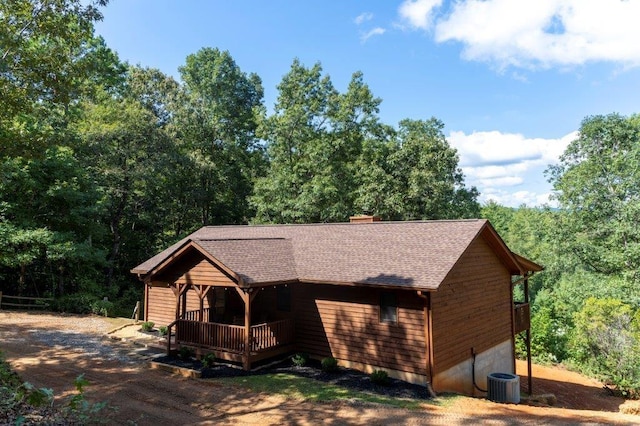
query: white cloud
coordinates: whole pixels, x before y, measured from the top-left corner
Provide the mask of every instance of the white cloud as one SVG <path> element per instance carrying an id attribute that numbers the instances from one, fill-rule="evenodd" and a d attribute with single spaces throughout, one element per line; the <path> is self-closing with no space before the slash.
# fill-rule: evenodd
<path id="1" fill-rule="evenodd" d="M 573 132 L 559 139 L 547 139 L 539 138 L 527 139 L 522 134 L 502 133 L 497 131 L 475 132 L 468 135 L 463 132 L 452 131 L 448 139 L 451 145 L 458 149 L 461 157 L 461 165 L 492 165 L 509 164 L 526 161 L 542 163 L 548 163 L 555 162 L 564 151 L 569 142 L 576 138 L 577 133 Z"/>
<path id="2" fill-rule="evenodd" d="M 373 13 L 369 12 L 363 12 L 354 19 L 354 23 L 357 25 L 361 25 L 363 23 L 372 19 L 373 19 Z"/>
<path id="3" fill-rule="evenodd" d="M 386 32 L 385 28 L 377 27 L 361 35 L 361 40 L 363 43 L 373 36 L 377 35 L 381 35 L 385 33 Z"/>
<path id="4" fill-rule="evenodd" d="M 524 204 L 530 207 L 546 205 L 553 207 L 557 207 L 557 203 L 550 199 L 551 192 L 546 192 L 538 193 L 526 190 L 522 191 L 510 192 L 502 190 L 496 190 L 496 191 L 481 194 L 480 201 L 482 204 L 492 200 L 502 205 L 510 207 L 518 207 Z"/>
<path id="5" fill-rule="evenodd" d="M 481 193 L 480 201 L 492 199 L 502 204 L 515 207 L 521 204 L 536 205 L 549 203 L 550 186 L 546 182 L 540 183 L 543 171 L 550 164 L 556 164 L 569 143 L 577 137 L 577 131 L 556 139 L 526 138 L 520 134 L 501 133 L 497 131 L 475 132 L 467 135 L 463 132 L 454 131 L 449 134 L 448 140 L 452 147 L 457 149 L 460 159 L 460 163 L 467 185 L 476 186 Z"/>
<path id="6" fill-rule="evenodd" d="M 430 28 L 432 21 L 433 13 L 434 9 L 438 7 L 442 4 L 442 0 L 405 0 L 399 8 L 399 16 L 410 25 L 410 27 L 426 30 Z"/>
<path id="7" fill-rule="evenodd" d="M 450 41 L 460 42 L 464 46 L 462 55 L 465 59 L 492 63 L 501 69 L 509 67 L 536 68 L 563 67 L 580 65 L 594 61 L 608 61 L 622 64 L 628 67 L 640 66 L 640 26 L 637 22 L 640 15 L 640 0 L 542 0 L 528 1 L 497 0 L 463 0 L 452 3 L 446 13 L 441 13 L 435 23 L 435 41 L 440 43 Z M 399 11 L 400 18 L 412 28 L 430 30 L 433 9 L 441 3 L 434 0 L 404 1 Z"/>

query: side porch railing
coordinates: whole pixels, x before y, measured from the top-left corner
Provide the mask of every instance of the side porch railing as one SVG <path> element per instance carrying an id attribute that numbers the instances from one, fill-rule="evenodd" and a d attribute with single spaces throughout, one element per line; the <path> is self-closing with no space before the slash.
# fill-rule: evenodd
<path id="1" fill-rule="evenodd" d="M 194 321 L 198 321 L 199 319 L 199 310 L 191 310 L 193 311 L 188 311 L 184 313 L 181 317 L 181 319 L 189 320 Z M 203 321 L 207 322 L 210 317 L 210 312 L 211 308 L 204 308 L 203 311 Z"/>
<path id="2" fill-rule="evenodd" d="M 169 352 L 172 339 L 172 329 L 175 329 L 175 344 L 182 345 L 195 346 L 206 349 L 239 354 L 243 354 L 245 347 L 245 326 L 198 321 L 187 319 L 178 319 L 168 325 L 167 348 Z M 292 344 L 294 340 L 294 322 L 291 318 L 277 321 L 257 324 L 250 327 L 250 352 L 258 353 L 282 346 Z"/>

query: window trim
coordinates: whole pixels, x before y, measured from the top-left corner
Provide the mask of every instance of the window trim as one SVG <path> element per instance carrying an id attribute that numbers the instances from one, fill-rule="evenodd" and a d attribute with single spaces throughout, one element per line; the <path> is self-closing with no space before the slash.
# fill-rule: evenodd
<path id="1" fill-rule="evenodd" d="M 381 291 L 379 298 L 379 322 L 383 324 L 398 324 L 398 312 L 399 314 L 398 305 L 398 294 L 393 291 Z M 392 308 L 393 310 L 393 319 L 387 317 L 388 313 L 389 315 Z"/>

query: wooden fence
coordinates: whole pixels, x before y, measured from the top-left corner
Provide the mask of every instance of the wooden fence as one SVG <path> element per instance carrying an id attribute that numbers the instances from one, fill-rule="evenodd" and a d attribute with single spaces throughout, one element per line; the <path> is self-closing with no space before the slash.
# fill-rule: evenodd
<path id="1" fill-rule="evenodd" d="M 28 297 L 20 296 L 12 296 L 4 295 L 0 291 L 0 309 L 4 308 L 23 309 L 45 309 L 49 307 L 49 302 L 53 301 L 53 298 Z"/>

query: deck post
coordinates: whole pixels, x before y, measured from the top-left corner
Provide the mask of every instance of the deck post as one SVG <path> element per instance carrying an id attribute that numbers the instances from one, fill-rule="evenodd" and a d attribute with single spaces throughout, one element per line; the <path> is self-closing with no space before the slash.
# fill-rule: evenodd
<path id="1" fill-rule="evenodd" d="M 528 385 L 528 393 L 531 397 L 533 393 L 532 384 L 532 373 L 531 350 L 531 327 L 530 320 L 528 326 L 526 330 L 526 336 L 527 358 L 527 363 Z M 524 293 L 525 303 L 529 303 L 529 287 L 528 276 L 525 276 L 524 283 Z"/>
<path id="2" fill-rule="evenodd" d="M 176 298 L 175 318 L 176 320 L 180 318 L 180 285 L 177 283 L 175 283 L 175 287 L 176 288 L 172 289 Z"/>
<path id="3" fill-rule="evenodd" d="M 245 352 L 244 356 L 243 365 L 244 370 L 249 371 L 251 366 L 250 358 L 251 350 L 251 327 L 250 323 L 251 317 L 251 294 L 247 292 L 243 292 L 244 294 L 243 298 L 245 303 L 245 316 L 244 323 L 245 327 L 244 346 Z"/>
<path id="4" fill-rule="evenodd" d="M 242 290 L 237 287 L 235 288 L 241 297 L 245 305 L 244 334 L 244 344 L 243 367 L 244 371 L 249 371 L 251 367 L 251 346 L 252 342 L 251 329 L 251 304 L 258 292 L 251 288 Z"/>

